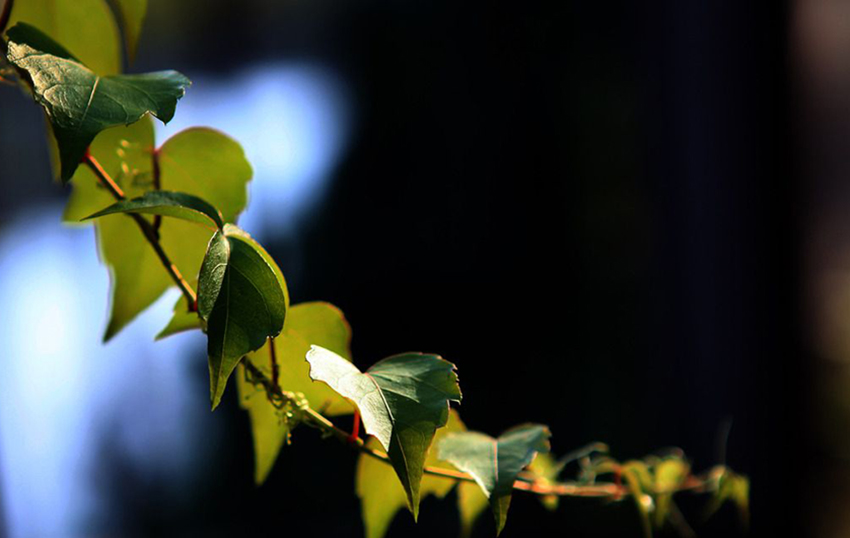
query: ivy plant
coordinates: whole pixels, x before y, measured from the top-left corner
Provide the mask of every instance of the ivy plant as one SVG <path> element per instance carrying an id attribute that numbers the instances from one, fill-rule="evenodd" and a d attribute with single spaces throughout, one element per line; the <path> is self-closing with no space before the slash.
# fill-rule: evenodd
<path id="1" fill-rule="evenodd" d="M 536 496 L 548 509 L 555 509 L 562 498 L 593 497 L 612 502 L 633 502 L 640 519 L 635 521 L 647 537 L 666 525 L 684 524 L 675 499 L 685 492 L 708 494 L 707 515 L 730 501 L 747 521 L 749 481 L 723 465 L 697 475 L 682 452 L 625 461 L 615 460 L 600 442 L 556 458 L 550 450 L 551 431 L 544 424 L 518 424 L 496 437 L 468 430 L 454 406 L 462 399 L 456 365 L 434 354 L 408 353 L 385 358 L 364 369 L 352 362 L 350 347 L 351 330 L 341 310 L 325 302 L 290 305 L 286 279 L 274 259 L 236 221 L 246 204 L 251 168 L 239 144 L 224 134 L 207 128 L 188 129 L 157 146 L 151 118 L 168 123 L 191 81 L 177 71 L 121 74 L 122 58 L 133 59 L 148 2 L 142 0 L 31 0 L 5 3 L 0 18 L 2 77 L 15 81 L 45 111 L 58 179 L 73 188 L 64 216 L 65 221 L 93 223 L 102 260 L 111 269 L 111 313 L 104 339 L 109 340 L 168 289 L 175 286 L 182 292 L 171 321 L 156 338 L 188 330 L 201 330 L 207 336 L 211 407 L 215 409 L 233 383 L 253 429 L 256 484 L 262 484 L 299 425 L 309 425 L 360 454 L 356 472 L 356 494 L 360 498 L 366 537 L 382 538 L 397 512 L 406 508 L 416 520 L 423 496 L 443 497 L 456 487 L 462 534 L 467 535 L 480 514 L 490 507 L 499 534 L 505 526 L 514 493 Z M 331 418 L 353 413 L 353 431 L 341 430 Z"/>

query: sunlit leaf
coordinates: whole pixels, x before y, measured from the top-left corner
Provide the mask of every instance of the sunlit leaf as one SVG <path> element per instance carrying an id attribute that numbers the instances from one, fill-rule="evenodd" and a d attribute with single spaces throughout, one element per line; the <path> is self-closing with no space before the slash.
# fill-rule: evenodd
<path id="1" fill-rule="evenodd" d="M 656 528 L 661 528 L 669 515 L 674 491 L 682 484 L 687 477 L 690 471 L 690 467 L 685 461 L 680 458 L 671 458 L 662 459 L 654 468 L 656 496 L 655 494 L 655 503 L 654 524 Z"/>
<path id="2" fill-rule="evenodd" d="M 485 511 L 488 506 L 488 499 L 481 489 L 476 483 L 468 482 L 460 482 L 458 486 L 457 498 L 461 529 L 460 538 L 470 538 L 475 522 L 481 513 Z"/>
<path id="3" fill-rule="evenodd" d="M 654 503 L 651 493 L 654 489 L 654 481 L 651 473 L 646 463 L 638 460 L 633 460 L 623 463 L 620 467 L 620 471 L 623 479 L 633 499 L 641 520 L 641 526 L 643 533 L 646 538 L 652 538 L 651 514 L 654 509 Z"/>
<path id="4" fill-rule="evenodd" d="M 34 48 L 29 44 L 9 41 L 7 58 L 10 62 L 27 73 L 32 82 L 35 100 L 45 109 L 58 145 L 61 164 L 61 180 L 70 180 L 89 146 L 98 133 L 108 128 L 135 123 L 148 113 L 166 123 L 173 117 L 177 102 L 184 94 L 191 81 L 177 71 L 166 71 L 136 75 L 99 75 L 75 60 L 47 54 Z"/>
<path id="5" fill-rule="evenodd" d="M 341 311 L 329 303 L 311 302 L 291 306 L 286 314 L 283 331 L 273 340 L 279 372 L 278 384 L 282 390 L 303 394 L 313 408 L 321 411 L 326 416 L 342 415 L 353 412 L 351 404 L 326 385 L 312 382 L 309 376 L 309 366 L 304 359 L 312 344 L 321 345 L 350 360 L 350 328 Z M 237 376 L 241 405 L 249 412 L 253 433 L 255 456 L 255 480 L 259 485 L 266 479 L 289 433 L 290 425 L 268 401 L 264 392 L 255 397 L 256 388 L 244 382 L 243 376 Z M 248 355 L 247 359 L 271 380 L 270 354 L 269 343 L 259 350 Z"/>
<path id="6" fill-rule="evenodd" d="M 361 501 L 361 509 L 366 538 L 381 538 L 385 535 L 397 512 L 407 506 L 407 496 L 392 467 L 365 454 L 360 454 L 358 461 L 356 475 L 356 492 Z M 420 488 L 420 497 L 424 498 L 431 493 L 439 498 L 445 497 L 455 484 L 455 480 L 432 476 L 424 474 Z M 447 433 L 467 430 L 455 410 L 451 410 L 446 426 L 437 430 L 434 439 L 435 444 Z M 451 466 L 436 459 L 436 450 L 430 450 L 424 465 L 431 467 L 451 468 Z M 368 441 L 368 447 L 380 449 L 381 444 L 373 438 Z"/>
<path id="7" fill-rule="evenodd" d="M 721 506 L 727 502 L 731 502 L 737 506 L 742 522 L 746 527 L 749 523 L 749 492 L 750 488 L 749 479 L 745 476 L 736 473 L 724 466 L 717 466 L 711 470 L 710 474 L 717 483 L 717 487 L 705 511 L 705 518 L 709 517 L 719 510 Z"/>
<path id="8" fill-rule="evenodd" d="M 162 189 L 185 192 L 203 198 L 220 210 L 225 221 L 234 222 L 247 202 L 246 188 L 252 172 L 241 148 L 234 140 L 214 129 L 194 128 L 179 133 L 168 140 L 157 152 L 160 173 L 159 184 Z M 112 279 L 112 307 L 105 338 L 109 339 L 174 284 L 149 245 L 130 218 L 117 215 L 101 218 L 96 223 L 102 260 L 111 267 Z M 91 147 L 91 152 L 129 198 L 140 196 L 155 188 L 153 161 L 155 149 L 152 122 L 145 118 L 131 126 L 108 129 L 97 136 Z M 211 232 L 194 224 L 173 219 L 164 219 L 160 228 L 160 242 L 184 277 L 194 286 Z M 87 167 L 79 167 L 72 180 L 73 191 L 63 217 L 66 222 L 73 223 L 115 201 Z M 188 310 L 177 310 L 169 325 L 172 329 L 197 326 L 197 315 L 186 316 Z"/>
<path id="9" fill-rule="evenodd" d="M 462 471 L 469 473 L 487 496 L 496 521 L 497 533 L 501 533 L 505 523 L 515 480 L 520 471 L 531 463 L 538 452 L 549 452 L 549 429 L 541 425 L 527 424 L 510 429 L 496 439 L 484 434 L 476 432 L 459 433 L 447 435 L 438 446 L 439 458 L 450 463 Z"/>
<path id="10" fill-rule="evenodd" d="M 534 476 L 535 482 L 543 486 L 547 486 L 557 481 L 557 478 L 563 467 L 549 452 L 543 452 L 538 454 L 529 466 L 528 471 Z M 548 510 L 552 511 L 556 510 L 559 504 L 559 497 L 556 495 L 540 495 L 539 498 L 541 502 Z"/>
<path id="11" fill-rule="evenodd" d="M 312 379 L 324 382 L 356 405 L 360 412 L 366 432 L 376 437 L 388 454 L 407 495 L 410 510 L 417 519 L 424 462 L 437 429 L 443 427 L 449 418 L 449 401 L 460 401 L 461 395 L 453 365 L 438 356 L 413 353 L 392 356 L 375 364 L 364 373 L 343 358 L 324 348 L 313 346 L 306 357 L 311 366 L 310 375 Z"/>
<path id="12" fill-rule="evenodd" d="M 147 0 L 113 0 L 117 8 L 121 23 L 128 57 L 131 61 L 135 58 L 137 49 L 138 41 L 147 10 Z"/>
<path id="13" fill-rule="evenodd" d="M 206 322 L 212 409 L 217 408 L 229 378 L 242 356 L 263 346 L 268 338 L 277 336 L 283 328 L 288 302 L 285 282 L 279 268 L 261 246 L 242 230 L 230 224 L 216 232 L 210 242 L 201 269 L 198 288 L 198 315 Z"/>
<path id="14" fill-rule="evenodd" d="M 220 212 L 213 206 L 201 198 L 184 193 L 168 191 L 149 191 L 142 196 L 117 202 L 104 209 L 88 216 L 84 220 L 94 219 L 108 215 L 123 213 L 148 214 L 172 217 L 213 227 L 223 228 L 224 224 Z"/>
<path id="15" fill-rule="evenodd" d="M 182 295 L 175 304 L 173 311 L 174 313 L 167 326 L 156 335 L 155 339 L 159 340 L 175 334 L 192 330 L 201 329 L 201 323 L 197 313 L 190 310 L 187 299 Z"/>
<path id="16" fill-rule="evenodd" d="M 103 75 L 112 75 L 121 72 L 121 49 L 119 32 L 112 12 L 106 0 L 19 0 L 14 3 L 8 27 L 11 28 L 20 22 L 28 23 L 50 36 L 96 73 Z"/>

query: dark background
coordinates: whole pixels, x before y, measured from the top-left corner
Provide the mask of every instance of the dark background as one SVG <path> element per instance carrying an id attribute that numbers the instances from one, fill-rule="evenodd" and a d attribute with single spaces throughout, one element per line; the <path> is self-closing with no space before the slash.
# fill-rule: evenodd
<path id="1" fill-rule="evenodd" d="M 788 8 L 784 2 L 549 2 L 321 0 L 308 2 L 152 1 L 135 70 L 172 68 L 227 74 L 250 60 L 314 57 L 338 70 L 353 92 L 357 119 L 351 145 L 334 174 L 330 194 L 296 241 L 281 239 L 266 245 L 287 274 L 293 302 L 323 299 L 342 307 L 354 329 L 353 354 L 361 367 L 392 353 L 410 350 L 437 352 L 458 365 L 464 397 L 461 413 L 469 426 L 493 435 L 524 420 L 549 424 L 556 454 L 596 440 L 609 443 L 616 458 L 629 459 L 667 446 L 683 447 L 698 471 L 718 463 L 723 425 L 732 422 L 726 455 L 728 465 L 752 478 L 752 536 L 806 536 L 808 513 L 802 504 L 805 478 L 816 451 L 805 434 L 811 375 L 801 320 L 801 196 L 807 191 L 798 177 Z M 123 466 L 121 454 L 104 445 L 99 487 L 114 506 L 103 533 L 116 536 L 207 535 L 360 536 L 359 505 L 352 488 L 355 456 L 300 429 L 262 488 L 253 487 L 250 427 L 232 391 L 217 416 L 229 433 L 217 449 L 224 462 L 186 504 L 162 503 L 157 487 Z M 629 503 L 565 500 L 554 515 L 526 495 L 516 494 L 504 536 L 639 536 L 637 515 Z M 389 536 L 451 536 L 457 523 L 452 497 L 445 501 L 425 500 L 419 525 L 400 512 Z M 700 523 L 702 499 L 685 496 L 681 507 L 700 536 L 731 536 L 741 530 L 731 506 L 707 523 Z M 46 179 L 15 186 L 23 203 L 64 195 Z M 0 153 L 0 159 L 20 165 L 47 167 L 43 158 Z M 493 523 L 485 514 L 476 528 L 476 536 L 492 536 Z M 206 384 L 206 368 L 200 367 L 193 382 Z"/>

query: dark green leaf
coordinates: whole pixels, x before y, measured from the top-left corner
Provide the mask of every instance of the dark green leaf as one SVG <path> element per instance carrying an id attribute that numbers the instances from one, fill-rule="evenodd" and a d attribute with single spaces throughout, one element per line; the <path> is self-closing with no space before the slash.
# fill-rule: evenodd
<path id="1" fill-rule="evenodd" d="M 61 180 L 69 181 L 96 135 L 107 128 L 134 123 L 149 113 L 166 123 L 173 117 L 177 102 L 191 82 L 179 72 L 168 71 L 138 75 L 121 75 L 99 76 L 77 61 L 44 53 L 27 44 L 9 41 L 7 59 L 17 67 L 27 72 L 32 82 L 35 100 L 45 109 L 58 145 L 61 164 Z"/>
<path id="2" fill-rule="evenodd" d="M 385 463 L 362 453 L 358 460 L 356 475 L 356 492 L 361 501 L 361 510 L 366 538 L 383 538 L 397 512 L 407 505 L 407 494 L 397 479 L 393 468 Z M 420 489 L 420 497 L 423 498 L 430 494 L 443 499 L 455 485 L 455 481 L 433 476 L 423 475 Z M 436 444 L 446 433 L 466 431 L 466 428 L 455 410 L 451 410 L 446 426 L 437 430 L 434 440 Z M 430 451 L 425 463 L 429 467 L 451 468 L 448 464 L 439 461 L 436 457 L 436 451 Z M 380 443 L 373 437 L 367 444 L 372 448 L 380 448 Z"/>
<path id="3" fill-rule="evenodd" d="M 121 70 L 121 56 L 120 35 L 112 12 L 106 0 L 16 0 L 14 5 L 8 27 L 11 28 L 21 22 L 28 23 L 48 35 L 97 73 L 103 75 L 118 74 Z"/>
<path id="4" fill-rule="evenodd" d="M 354 410 L 350 403 L 324 384 L 313 383 L 309 377 L 309 366 L 303 359 L 312 344 L 322 345 L 349 359 L 351 333 L 350 328 L 341 311 L 329 303 L 313 302 L 294 305 L 287 311 L 283 331 L 272 342 L 275 347 L 278 369 L 278 383 L 281 389 L 303 394 L 312 407 L 327 416 L 349 414 Z M 264 392 L 257 396 L 257 389 L 237 375 L 237 385 L 242 406 L 249 413 L 254 441 L 255 463 L 255 479 L 258 484 L 262 483 L 270 472 L 290 430 L 290 424 L 268 401 Z M 259 350 L 248 355 L 247 359 L 271 379 L 269 343 Z"/>
<path id="5" fill-rule="evenodd" d="M 264 249 L 242 230 L 230 224 L 217 231 L 211 240 L 201 269 L 198 291 L 198 311 L 207 326 L 212 409 L 216 408 L 221 400 L 227 381 L 242 356 L 263 346 L 268 338 L 277 336 L 282 330 L 288 303 L 285 283 L 279 269 Z"/>
<path id="6" fill-rule="evenodd" d="M 6 32 L 9 40 L 19 44 L 24 44 L 48 54 L 82 63 L 82 62 L 60 44 L 37 28 L 25 22 L 20 22 Z"/>
<path id="7" fill-rule="evenodd" d="M 538 452 L 548 452 L 550 432 L 544 425 L 527 424 L 510 429 L 496 439 L 482 433 L 470 432 L 447 435 L 438 446 L 440 459 L 448 462 L 472 476 L 488 498 L 496 521 L 497 533 L 501 533 L 505 524 L 514 483 L 519 472 L 531 463 Z"/>
<path id="8" fill-rule="evenodd" d="M 83 219 L 87 220 L 113 214 L 124 213 L 148 214 L 168 216 L 213 227 L 223 228 L 224 224 L 221 214 L 215 207 L 198 197 L 186 193 L 167 191 L 150 191 L 139 197 L 118 202 Z"/>
<path id="9" fill-rule="evenodd" d="M 325 382 L 337 392 L 354 403 L 359 409 L 366 432 L 376 437 L 387 452 L 395 470 L 407 494 L 408 504 L 414 518 L 418 517 L 420 486 L 425 460 L 437 428 L 444 427 L 449 417 L 449 401 L 460 401 L 461 395 L 453 365 L 438 356 L 413 353 L 393 356 L 378 362 L 363 374 L 347 360 L 324 348 L 313 346 L 306 357 L 311 366 L 310 375 L 313 380 Z"/>

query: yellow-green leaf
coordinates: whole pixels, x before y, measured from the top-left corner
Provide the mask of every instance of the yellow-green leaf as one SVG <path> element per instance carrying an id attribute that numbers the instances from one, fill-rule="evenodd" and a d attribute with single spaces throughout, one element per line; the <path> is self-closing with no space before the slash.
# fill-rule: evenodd
<path id="1" fill-rule="evenodd" d="M 328 416 L 347 414 L 353 411 L 351 404 L 324 384 L 313 383 L 309 377 L 309 366 L 303 359 L 312 344 L 321 345 L 350 360 L 350 328 L 341 311 L 329 303 L 311 302 L 292 306 L 287 313 L 283 330 L 279 336 L 273 339 L 279 371 L 279 385 L 282 390 L 303 394 L 313 408 Z M 241 405 L 248 411 L 251 421 L 255 455 L 255 479 L 258 485 L 264 482 L 288 436 L 290 425 L 268 401 L 264 391 L 255 396 L 256 388 L 244 382 L 243 376 L 237 376 Z M 259 350 L 248 355 L 246 359 L 271 378 L 269 343 Z"/>
<path id="2" fill-rule="evenodd" d="M 131 61 L 135 58 L 140 34 L 147 10 L 147 0 L 113 0 L 118 11 L 124 36 L 124 40 L 128 58 Z"/>
<path id="3" fill-rule="evenodd" d="M 383 538 L 398 511 L 407 506 L 407 497 L 391 466 L 365 454 L 360 454 L 358 461 L 356 475 L 356 492 L 361 501 L 361 509 L 366 538 Z M 422 498 L 432 494 L 439 498 L 445 497 L 455 484 L 455 480 L 432 476 L 423 475 L 419 493 Z M 436 444 L 446 433 L 465 431 L 466 428 L 455 410 L 451 410 L 446 426 L 437 430 L 434 440 Z M 436 450 L 431 450 L 425 462 L 425 466 L 434 467 L 451 468 L 451 466 L 436 459 Z M 380 449 L 381 444 L 373 438 L 368 441 L 369 448 Z"/>
<path id="4" fill-rule="evenodd" d="M 656 528 L 661 528 L 668 517 L 670 513 L 671 506 L 674 491 L 684 482 L 690 471 L 690 465 L 680 458 L 670 457 L 662 460 L 654 467 L 655 483 L 655 503 L 654 524 Z"/>
<path id="5" fill-rule="evenodd" d="M 193 128 L 181 132 L 169 139 L 157 152 L 160 188 L 189 193 L 204 199 L 221 211 L 223 220 L 234 222 L 247 203 L 247 182 L 251 179 L 252 171 L 239 144 L 219 131 L 203 128 Z M 153 251 L 130 218 L 120 215 L 99 219 L 96 224 L 101 258 L 110 267 L 112 294 L 110 319 L 104 339 L 109 340 L 174 284 Z M 99 134 L 91 146 L 91 153 L 131 199 L 155 188 L 153 168 L 155 146 L 152 122 L 145 118 L 131 126 L 108 129 Z M 172 219 L 164 219 L 160 228 L 160 241 L 172 260 L 190 284 L 196 285 L 200 267 L 211 232 L 190 223 Z M 73 191 L 63 217 L 66 222 L 73 223 L 113 202 L 113 198 L 86 167 L 79 167 L 72 180 Z M 169 323 L 170 330 L 182 327 L 192 328 L 192 317 L 186 315 L 186 309 L 174 312 L 179 319 Z"/>
<path id="6" fill-rule="evenodd" d="M 11 28 L 19 22 L 29 23 L 49 36 L 67 49 L 95 72 L 102 75 L 112 75 L 121 72 L 121 49 L 119 32 L 113 15 L 106 0 L 17 0 L 14 5 L 7 28 Z"/>
<path id="7" fill-rule="evenodd" d="M 480 515 L 488 506 L 489 501 L 487 497 L 476 483 L 470 482 L 460 482 L 458 486 L 458 507 L 461 526 L 460 538 L 467 538 L 471 536 L 474 524 Z"/>

